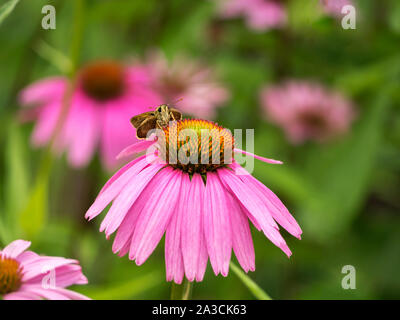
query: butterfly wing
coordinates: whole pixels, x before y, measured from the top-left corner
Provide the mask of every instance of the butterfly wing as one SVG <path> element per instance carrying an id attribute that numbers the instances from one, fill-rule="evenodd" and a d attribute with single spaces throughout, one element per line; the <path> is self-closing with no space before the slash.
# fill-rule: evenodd
<path id="1" fill-rule="evenodd" d="M 178 121 L 178 120 L 182 120 L 182 113 L 178 110 L 174 108 L 170 108 L 169 111 L 170 109 L 170 114 L 172 114 L 173 118 Z"/>
<path id="2" fill-rule="evenodd" d="M 140 114 L 133 117 L 132 117 L 130 121 L 132 125 L 136 128 L 138 128 L 145 120 L 149 118 L 154 117 L 154 112 L 147 112 Z"/>
<path id="3" fill-rule="evenodd" d="M 142 139 L 146 138 L 148 132 L 151 130 L 156 128 L 157 121 L 155 117 L 149 117 L 143 121 L 142 122 L 137 128 L 137 133 L 136 131 L 137 138 Z"/>

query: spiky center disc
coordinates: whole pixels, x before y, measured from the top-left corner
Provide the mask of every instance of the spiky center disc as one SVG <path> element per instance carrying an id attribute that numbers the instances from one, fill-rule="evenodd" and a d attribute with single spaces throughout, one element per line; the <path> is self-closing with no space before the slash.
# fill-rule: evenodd
<path id="1" fill-rule="evenodd" d="M 124 74 L 123 67 L 119 64 L 112 61 L 100 61 L 86 66 L 81 72 L 80 78 L 81 80 L 83 89 L 87 95 L 98 101 L 106 101 L 117 97 L 121 95 L 124 89 Z"/>
<path id="2" fill-rule="evenodd" d="M 18 290 L 21 285 L 21 281 L 22 277 L 21 270 L 19 263 L 14 259 L 6 258 L 0 256 L 0 295 L 6 294 Z"/>
<path id="3" fill-rule="evenodd" d="M 230 131 L 210 121 L 193 119 L 186 119 L 184 120 L 170 122 L 169 126 L 163 128 L 163 134 L 159 139 L 159 148 L 161 158 L 172 167 L 176 168 L 189 173 L 205 173 L 209 171 L 215 171 L 216 169 L 232 162 L 234 145 L 234 139 Z"/>

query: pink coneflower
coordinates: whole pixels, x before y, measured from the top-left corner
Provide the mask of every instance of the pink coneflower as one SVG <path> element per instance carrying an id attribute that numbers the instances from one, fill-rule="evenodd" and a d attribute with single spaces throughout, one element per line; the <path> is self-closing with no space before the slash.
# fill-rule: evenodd
<path id="1" fill-rule="evenodd" d="M 322 7 L 323 5 L 323 10 L 328 14 L 333 16 L 338 17 L 342 16 L 342 8 L 347 5 L 354 5 L 352 0 L 320 0 Z"/>
<path id="2" fill-rule="evenodd" d="M 54 134 L 54 130 L 59 130 L 54 146 L 57 152 L 67 151 L 69 163 L 74 167 L 81 167 L 87 165 L 99 144 L 101 149 L 101 157 L 104 165 L 109 169 L 115 168 L 118 164 L 115 159 L 118 152 L 123 148 L 135 141 L 135 134 L 125 120 L 134 115 L 147 111 L 151 107 L 161 103 L 160 98 L 156 92 L 150 88 L 150 79 L 146 68 L 138 65 L 126 67 L 112 61 L 98 61 L 88 65 L 79 71 L 76 84 L 71 97 L 68 111 L 62 128 L 57 128 L 63 103 L 68 81 L 65 77 L 56 77 L 45 79 L 31 85 L 22 91 L 20 99 L 23 105 L 35 105 L 36 125 L 32 137 L 32 141 L 35 146 L 42 146 L 48 143 Z"/>
<path id="3" fill-rule="evenodd" d="M 176 104 L 183 113 L 205 118 L 212 119 L 215 115 L 216 108 L 221 106 L 229 98 L 229 92 L 216 79 L 214 72 L 209 68 L 203 65 L 197 61 L 191 60 L 181 56 L 176 58 L 169 63 L 165 57 L 160 52 L 152 52 L 149 56 L 147 63 L 151 74 L 155 88 L 161 95 L 165 103 L 171 103 Z"/>
<path id="4" fill-rule="evenodd" d="M 87 283 L 87 279 L 82 273 L 79 263 L 75 260 L 58 257 L 41 256 L 31 251 L 25 251 L 32 243 L 22 240 L 16 240 L 11 243 L 0 252 L 0 298 L 7 300 L 37 300 L 41 299 L 58 300 L 83 300 L 88 298 L 78 293 L 65 289 L 68 286 Z"/>
<path id="5" fill-rule="evenodd" d="M 121 153 L 123 156 L 148 149 L 148 154 L 134 160 L 121 169 L 107 182 L 86 214 L 86 218 L 92 219 L 101 213 L 109 203 L 114 202 L 101 224 L 100 231 L 105 231 L 107 239 L 117 230 L 112 251 L 122 257 L 129 253 L 129 259 L 134 260 L 138 266 L 143 264 L 151 254 L 165 233 L 166 281 L 182 282 L 184 275 L 190 281 L 202 281 L 209 257 L 215 274 L 228 275 L 232 248 L 240 265 L 246 272 L 255 270 L 255 254 L 248 219 L 258 230 L 262 230 L 268 239 L 290 256 L 291 252 L 285 241 L 280 234 L 277 222 L 291 234 L 299 238 L 302 232 L 298 224 L 275 194 L 241 167 L 232 157 L 235 152 L 246 153 L 267 163 L 282 163 L 275 160 L 259 157 L 234 148 L 234 142 L 230 131 L 206 120 L 187 119 L 173 122 L 163 129 L 163 139 L 146 140 L 130 146 Z M 177 154 L 182 151 L 186 154 L 185 146 L 190 146 L 192 151 L 198 151 L 197 157 L 185 162 Z M 188 130 L 197 134 L 194 139 L 181 141 L 176 138 Z M 211 135 L 203 140 L 203 130 Z M 207 155 L 200 159 L 200 154 Z M 218 161 L 207 161 L 213 159 Z"/>
<path id="6" fill-rule="evenodd" d="M 287 21 L 287 16 L 286 11 L 281 1 L 277 0 L 220 0 L 220 16 L 223 18 L 229 18 L 244 17 L 249 28 L 259 31 L 264 31 L 273 28 L 279 28 L 285 25 Z"/>
<path id="7" fill-rule="evenodd" d="M 261 102 L 268 119 L 282 127 L 286 133 L 289 140 L 293 143 L 301 143 L 307 140 L 314 140 L 322 142 L 348 131 L 355 116 L 354 108 L 351 103 L 340 94 L 336 92 L 331 92 L 317 84 L 297 81 L 291 81 L 279 86 L 267 87 L 262 90 L 261 95 Z"/>

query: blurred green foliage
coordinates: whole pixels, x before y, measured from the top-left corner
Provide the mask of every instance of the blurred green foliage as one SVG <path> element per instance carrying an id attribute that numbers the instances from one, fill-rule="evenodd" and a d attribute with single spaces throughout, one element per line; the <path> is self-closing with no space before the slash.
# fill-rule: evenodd
<path id="1" fill-rule="evenodd" d="M 145 54 L 149 49 L 160 48 L 170 57 L 183 53 L 204 60 L 218 71 L 222 80 L 231 91 L 231 100 L 218 114 L 218 123 L 229 128 L 255 128 L 257 154 L 284 160 L 285 166 L 271 166 L 257 161 L 254 175 L 278 194 L 302 226 L 304 233 L 301 242 L 284 234 L 294 254 L 289 260 L 260 233 L 253 229 L 256 254 L 256 271 L 249 276 L 272 297 L 291 299 L 380 299 L 400 297 L 400 147 L 400 3 L 396 0 L 358 0 L 357 30 L 342 30 L 339 21 L 323 15 L 316 1 L 289 0 L 289 24 L 285 29 L 259 33 L 249 30 L 240 19 L 222 21 L 218 19 L 213 1 L 158 0 L 86 0 L 80 62 L 98 58 L 127 59 Z M 64 159 L 57 159 L 48 173 L 40 171 L 47 151 L 31 149 L 29 142 L 32 126 L 19 124 L 17 96 L 20 89 L 37 79 L 69 70 L 69 60 L 74 21 L 74 1 L 50 1 L 57 9 L 57 30 L 41 29 L 42 8 L 49 0 L 22 1 L 11 11 L 18 0 L 0 3 L 0 247 L 17 238 L 33 240 L 32 249 L 44 254 L 79 258 L 90 285 L 73 289 L 99 299 L 143 299 L 168 298 L 170 284 L 165 282 L 163 249 L 161 244 L 147 262 L 139 267 L 127 259 L 112 254 L 111 245 L 98 230 L 100 218 L 90 223 L 85 222 L 83 215 L 110 174 L 103 171 L 97 159 L 85 170 L 69 169 Z M 358 118 L 349 134 L 335 141 L 325 144 L 308 143 L 301 146 L 290 146 L 279 128 L 262 119 L 258 97 L 262 85 L 275 83 L 288 78 L 311 79 L 341 90 L 354 101 L 358 108 Z M 218 299 L 252 299 L 253 295 L 232 272 L 227 278 L 215 277 L 209 265 L 204 282 L 195 285 L 193 298 Z M 342 267 L 348 264 L 355 265 L 357 272 L 357 290 L 342 290 Z"/>

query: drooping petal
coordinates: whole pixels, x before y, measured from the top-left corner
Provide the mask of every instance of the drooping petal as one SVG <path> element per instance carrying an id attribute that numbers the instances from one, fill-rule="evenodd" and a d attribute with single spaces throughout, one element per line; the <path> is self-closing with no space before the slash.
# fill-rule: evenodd
<path id="1" fill-rule="evenodd" d="M 240 180 L 240 178 L 227 169 L 222 169 L 217 171 L 218 174 L 221 180 L 227 187 L 238 199 L 242 205 L 246 208 L 259 224 L 262 229 L 266 229 L 273 228 L 278 229 L 277 225 L 271 216 L 264 213 L 268 211 L 261 199 L 251 193 L 247 186 Z"/>
<path id="2" fill-rule="evenodd" d="M 207 177 L 204 200 L 204 230 L 207 246 L 207 250 L 209 254 L 212 267 L 217 276 L 220 272 L 223 276 L 227 276 L 229 269 L 229 265 L 232 247 L 232 234 L 225 194 L 226 190 L 221 183 L 216 173 L 207 173 Z"/>
<path id="3" fill-rule="evenodd" d="M 136 176 L 139 172 L 149 164 L 149 160 L 145 155 L 132 161 L 133 162 L 132 166 L 128 167 L 123 173 L 117 172 L 118 177 L 114 179 L 113 176 L 111 183 L 104 187 L 92 205 L 88 210 L 85 215 L 85 219 L 92 219 L 102 212 L 105 208 L 121 191 L 128 183 L 132 178 Z"/>
<path id="4" fill-rule="evenodd" d="M 150 202 L 154 201 L 153 192 L 150 188 L 145 188 L 141 194 L 139 198 L 133 205 L 121 223 L 120 227 L 118 229 L 113 245 L 112 249 L 114 253 L 119 252 L 119 256 L 124 256 L 130 249 L 133 234 L 136 227 L 137 221 L 141 212 L 146 205 Z"/>
<path id="5" fill-rule="evenodd" d="M 134 165 L 140 160 L 144 158 L 143 157 L 139 157 L 132 161 L 131 161 L 125 165 L 114 174 L 105 184 L 100 191 L 99 194 L 103 193 L 107 188 L 111 185 L 125 172 Z"/>
<path id="6" fill-rule="evenodd" d="M 82 274 L 82 269 L 79 265 L 75 264 L 68 264 L 48 270 L 44 265 L 41 273 L 23 282 L 26 284 L 36 285 L 34 284 L 40 285 L 43 283 L 43 279 L 45 279 L 49 277 L 54 276 L 55 287 L 67 287 L 76 284 L 87 284 L 88 282 L 87 278 Z"/>
<path id="7" fill-rule="evenodd" d="M 26 285 L 21 288 L 22 293 L 23 292 L 30 293 L 39 297 L 43 299 L 52 300 L 69 300 L 66 296 L 53 290 L 53 289 L 48 288 L 44 288 L 40 285 Z"/>
<path id="8" fill-rule="evenodd" d="M 86 297 L 86 296 L 79 293 L 75 292 L 71 290 L 66 289 L 57 287 L 58 288 L 53 288 L 53 291 L 63 295 L 67 298 L 71 300 L 90 300 L 90 298 Z"/>
<path id="9" fill-rule="evenodd" d="M 111 235 L 120 225 L 122 221 L 126 215 L 128 211 L 133 204 L 140 195 L 143 190 L 154 176 L 163 166 L 159 164 L 155 164 L 148 167 L 139 172 L 121 192 L 116 198 L 113 203 L 110 209 L 102 223 L 100 227 L 101 232 L 105 230 L 107 237 Z"/>
<path id="10" fill-rule="evenodd" d="M 89 298 L 81 294 L 63 288 L 53 287 L 45 288 L 40 285 L 23 285 L 21 288 L 21 293 L 28 294 L 32 296 L 37 296 L 36 300 L 37 299 L 42 298 L 49 300 L 89 300 Z"/>
<path id="11" fill-rule="evenodd" d="M 56 269 L 63 266 L 70 265 L 78 264 L 78 261 L 73 259 L 68 259 L 60 257 L 55 257 L 39 256 L 39 258 L 32 261 L 23 265 L 24 272 L 23 275 L 23 282 L 26 282 L 38 276 L 45 276 L 48 272 L 52 270 L 56 271 Z"/>
<path id="12" fill-rule="evenodd" d="M 278 160 L 271 159 L 262 157 L 246 151 L 245 150 L 237 149 L 239 148 L 234 148 L 234 152 L 239 153 L 241 153 L 250 156 L 254 157 L 254 158 L 267 163 L 274 164 L 283 164 L 283 162 Z"/>
<path id="13" fill-rule="evenodd" d="M 233 249 L 239 263 L 244 270 L 246 272 L 255 270 L 255 255 L 253 243 L 250 229 L 247 216 L 242 210 L 238 202 L 234 197 L 229 194 L 227 194 L 226 198 L 227 200 L 230 217 L 232 232 L 232 241 Z"/>
<path id="14" fill-rule="evenodd" d="M 166 230 L 165 243 L 165 253 L 166 275 L 167 281 L 173 281 L 178 284 L 182 282 L 184 275 L 184 269 L 181 245 L 181 238 L 184 227 L 182 224 L 183 216 L 188 213 L 188 203 L 189 199 L 188 195 L 188 191 L 190 184 L 190 180 L 188 174 L 182 174 L 182 179 L 180 192 L 175 212 L 172 216 Z M 192 281 L 188 276 L 186 273 L 187 278 Z M 191 201 L 195 199 L 190 199 Z"/>
<path id="15" fill-rule="evenodd" d="M 105 107 L 102 118 L 103 126 L 101 141 L 101 153 L 103 162 L 110 171 L 117 166 L 120 162 L 117 156 L 121 150 L 137 141 L 134 128 L 130 124 L 129 120 L 134 114 L 125 107 L 126 102 L 121 100 L 109 102 Z"/>
<path id="16" fill-rule="evenodd" d="M 14 292 L 6 294 L 2 297 L 4 301 L 5 300 L 36 300 L 40 299 L 40 296 L 31 292 L 19 291 L 21 290 Z"/>
<path id="17" fill-rule="evenodd" d="M 269 189 L 259 181 L 252 176 L 243 168 L 238 164 L 234 162 L 230 166 L 234 171 L 239 173 L 239 178 L 257 194 L 267 207 L 269 212 L 276 221 L 291 234 L 296 237 L 300 239 L 301 237 L 302 231 L 300 227 L 297 222 L 277 196 Z"/>
<path id="18" fill-rule="evenodd" d="M 252 191 L 243 181 L 228 169 L 222 169 L 217 171 L 219 176 L 227 187 L 236 197 L 249 215 L 258 222 L 264 233 L 269 240 L 284 251 L 289 257 L 292 253 L 287 246 L 285 241 L 279 232 L 279 228 L 269 213 L 268 209 L 260 198 L 255 194 Z"/>
<path id="19" fill-rule="evenodd" d="M 204 245 L 203 212 L 205 187 L 200 174 L 194 174 L 190 182 L 189 177 L 183 179 L 182 186 L 182 193 L 179 211 L 182 216 L 181 237 L 181 243 L 185 272 L 186 277 L 190 282 L 195 279 L 198 269 L 199 261 L 201 254 L 201 249 Z M 185 191 L 188 193 L 184 197 Z"/>
<path id="20" fill-rule="evenodd" d="M 152 201 L 146 204 L 139 216 L 133 237 L 129 255 L 129 259 L 135 259 L 137 265 L 142 265 L 154 250 L 165 231 L 168 223 L 175 210 L 179 193 L 182 173 L 180 170 L 174 170 L 168 166 L 158 174 L 153 179 L 146 188 L 148 192 L 152 192 L 153 196 Z"/>
<path id="21" fill-rule="evenodd" d="M 75 167 L 81 167 L 85 165 L 89 162 L 93 155 L 98 142 L 100 132 L 99 127 L 99 118 L 96 106 L 86 101 L 80 101 L 79 99 L 75 99 L 74 104 L 69 112 L 69 119 L 70 125 L 73 129 L 73 134 L 70 134 L 69 141 L 69 147 L 68 158 L 71 165 Z"/>
<path id="22" fill-rule="evenodd" d="M 60 112 L 61 107 L 61 103 L 58 101 L 53 101 L 42 107 L 41 107 L 38 119 L 36 123 L 31 137 L 31 141 L 34 147 L 38 147 L 42 146 L 48 143 L 54 133 L 56 127 Z"/>
<path id="23" fill-rule="evenodd" d="M 18 255 L 19 256 L 15 258 L 20 264 L 24 264 L 28 263 L 33 260 L 38 258 L 40 256 L 35 253 L 31 251 L 26 251 L 22 253 Z"/>
<path id="24" fill-rule="evenodd" d="M 204 231 L 204 227 L 203 227 L 203 231 L 201 237 L 200 251 L 198 261 L 196 276 L 196 280 L 197 282 L 201 282 L 203 280 L 207 265 L 208 259 L 207 244 L 205 238 Z M 203 222 L 202 225 L 203 226 Z"/>
<path id="25" fill-rule="evenodd" d="M 12 258 L 16 258 L 26 250 L 31 244 L 31 242 L 23 240 L 16 240 L 12 242 L 1 251 L 2 256 L 5 257 Z"/>
<path id="26" fill-rule="evenodd" d="M 155 141 L 153 140 L 144 140 L 135 143 L 127 147 L 123 150 L 117 155 L 117 159 L 119 159 L 145 150 L 149 147 L 155 143 Z"/>
<path id="27" fill-rule="evenodd" d="M 140 211 L 138 209 L 138 203 L 142 204 L 142 202 L 138 200 L 131 208 L 121 223 L 121 224 L 117 231 L 112 247 L 112 251 L 115 253 L 119 253 L 119 256 L 123 256 L 128 253 L 131 245 L 133 235 L 139 215 Z M 143 193 L 142 198 L 145 193 Z"/>
<path id="28" fill-rule="evenodd" d="M 65 78 L 59 77 L 50 77 L 34 83 L 23 90 L 22 91 L 19 97 L 20 103 L 24 105 L 29 105 L 37 103 L 42 103 L 47 102 L 54 99 L 59 99 L 64 93 L 66 87 L 67 81 Z"/>

